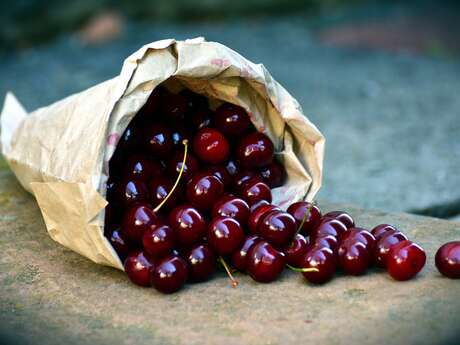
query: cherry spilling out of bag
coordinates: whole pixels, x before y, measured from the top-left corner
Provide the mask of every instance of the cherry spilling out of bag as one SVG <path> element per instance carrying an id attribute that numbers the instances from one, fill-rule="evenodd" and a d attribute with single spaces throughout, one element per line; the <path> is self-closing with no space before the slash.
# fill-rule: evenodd
<path id="1" fill-rule="evenodd" d="M 126 273 L 132 282 L 141 286 L 152 286 L 162 293 L 174 293 L 187 283 L 194 283 L 209 280 L 218 267 L 226 271 L 234 287 L 238 285 L 234 272 L 246 273 L 256 281 L 266 283 L 276 280 L 285 268 L 300 272 L 308 282 L 315 284 L 326 283 L 339 270 L 351 275 L 362 275 L 373 265 L 385 268 L 395 280 L 406 280 L 412 278 L 423 268 L 426 258 L 425 251 L 393 226 L 382 224 L 370 231 L 355 226 L 353 218 L 347 212 L 335 211 L 323 215 L 316 204 L 302 201 L 291 204 L 285 211 L 272 203 L 272 189 L 284 185 L 287 175 L 283 164 L 275 158 L 275 146 L 268 136 L 257 131 L 244 108 L 225 102 L 213 110 L 209 107 L 208 99 L 187 89 L 175 94 L 160 86 L 156 88 L 122 135 L 109 165 L 110 175 L 107 184 L 107 206 L 105 216 L 105 235 L 123 262 Z M 439 266 L 450 272 L 446 263 L 439 259 Z M 446 254 L 452 255 L 453 250 L 445 249 Z"/>

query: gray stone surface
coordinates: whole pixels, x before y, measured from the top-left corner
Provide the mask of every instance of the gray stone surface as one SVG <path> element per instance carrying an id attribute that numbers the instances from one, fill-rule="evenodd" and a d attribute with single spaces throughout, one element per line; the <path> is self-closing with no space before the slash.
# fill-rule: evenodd
<path id="1" fill-rule="evenodd" d="M 373 271 L 362 277 L 339 276 L 324 286 L 307 285 L 297 273 L 285 272 L 279 281 L 267 285 L 254 283 L 248 277 L 238 276 L 240 287 L 233 289 L 223 274 L 206 283 L 187 287 L 179 293 L 172 295 L 162 295 L 149 288 L 140 288 L 130 284 L 122 272 L 96 265 L 60 246 L 48 237 L 38 209 L 32 197 L 21 189 L 10 172 L 2 170 L 0 177 L 0 344 L 162 344 L 383 344 L 458 344 L 460 317 L 460 282 L 441 277 L 433 266 L 433 256 L 440 243 L 460 237 L 460 228 L 458 223 L 402 214 L 364 211 L 350 206 L 327 204 L 320 205 L 326 210 L 342 207 L 352 213 L 360 225 L 370 226 L 383 222 L 394 223 L 425 248 L 428 255 L 427 266 L 416 279 L 404 283 L 392 281 L 384 272 Z"/>
<path id="2" fill-rule="evenodd" d="M 12 89 L 30 110 L 102 81 L 117 74 L 123 58 L 145 43 L 166 37 L 187 38 L 201 35 L 228 45 L 255 62 L 263 62 L 277 79 L 300 101 L 306 113 L 324 133 L 327 139 L 324 184 L 319 196 L 321 200 L 351 203 L 367 207 L 401 211 L 424 208 L 458 199 L 460 179 L 460 97 L 460 63 L 453 60 L 432 59 L 401 54 L 396 55 L 367 51 L 327 47 L 320 44 L 308 22 L 301 18 L 238 21 L 226 23 L 148 26 L 129 23 L 123 36 L 114 42 L 97 46 L 83 46 L 75 37 L 65 36 L 53 44 L 5 57 L 0 65 L 0 95 Z"/>

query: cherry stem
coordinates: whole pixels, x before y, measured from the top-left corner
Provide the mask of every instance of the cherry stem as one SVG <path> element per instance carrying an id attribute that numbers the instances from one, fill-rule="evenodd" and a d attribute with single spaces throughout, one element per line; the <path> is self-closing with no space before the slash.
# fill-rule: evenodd
<path id="1" fill-rule="evenodd" d="M 219 255 L 219 260 L 222 265 L 226 271 L 231 281 L 232 287 L 236 288 L 237 287 L 239 283 L 238 282 L 233 276 L 227 264 L 221 255 L 220 257 Z"/>
<path id="2" fill-rule="evenodd" d="M 317 268 L 312 267 L 308 268 L 300 268 L 294 267 L 288 264 L 286 264 L 287 267 L 292 270 L 296 272 L 319 272 L 319 269 Z"/>
<path id="3" fill-rule="evenodd" d="M 168 194 L 162 201 L 159 205 L 155 207 L 153 211 L 156 213 L 160 210 L 160 208 L 164 205 L 175 190 L 177 187 L 183 174 L 183 172 L 185 168 L 185 164 L 187 156 L 188 146 L 188 141 L 189 140 L 185 139 L 181 142 L 184 146 L 184 154 L 182 164 L 177 178 L 171 190 Z"/>
<path id="4" fill-rule="evenodd" d="M 303 226 L 306 221 L 307 218 L 310 214 L 312 209 L 315 204 L 315 202 L 311 202 L 309 207 L 302 220 L 295 234 L 296 236 L 299 233 Z"/>

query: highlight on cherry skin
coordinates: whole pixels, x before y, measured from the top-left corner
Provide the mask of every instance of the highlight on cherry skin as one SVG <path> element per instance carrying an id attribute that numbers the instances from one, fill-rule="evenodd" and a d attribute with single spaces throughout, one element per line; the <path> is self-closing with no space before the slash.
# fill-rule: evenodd
<path id="1" fill-rule="evenodd" d="M 213 277 L 227 275 L 233 288 L 238 285 L 238 278 L 246 274 L 256 282 L 269 283 L 287 276 L 284 271 L 291 270 L 302 275 L 306 284 L 326 284 L 338 272 L 348 275 L 363 275 L 373 266 L 387 271 L 394 280 L 412 279 L 425 265 L 426 255 L 421 247 L 408 239 L 402 230 L 388 224 L 379 224 L 370 229 L 361 227 L 350 214 L 342 210 L 324 212 L 316 203 L 298 200 L 282 207 L 273 203 L 272 190 L 286 184 L 287 174 L 282 161 L 277 159 L 274 142 L 264 133 L 258 132 L 251 122 L 246 110 L 238 105 L 223 102 L 215 108 L 211 108 L 206 97 L 185 89 L 176 94 L 161 86 L 153 91 L 148 100 L 125 130 L 109 163 L 110 175 L 107 184 L 107 199 L 109 203 L 106 209 L 104 234 L 123 262 L 127 276 L 136 285 L 154 288 L 161 293 L 173 293 L 186 286 L 210 281 Z M 460 278 L 460 242 L 451 242 L 441 247 L 436 256 L 436 265 L 441 273 L 450 278 Z"/>

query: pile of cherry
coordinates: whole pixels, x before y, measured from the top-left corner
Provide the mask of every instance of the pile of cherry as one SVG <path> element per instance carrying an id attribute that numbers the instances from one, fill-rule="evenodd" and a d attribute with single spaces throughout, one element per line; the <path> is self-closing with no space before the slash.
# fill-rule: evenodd
<path id="1" fill-rule="evenodd" d="M 362 275 L 373 265 L 384 268 L 395 280 L 406 280 L 415 276 L 425 265 L 426 257 L 425 251 L 392 225 L 380 224 L 370 231 L 355 226 L 353 218 L 345 212 L 337 211 L 322 214 L 316 205 L 306 202 L 292 203 L 285 212 L 272 203 L 271 189 L 282 185 L 286 177 L 284 167 L 274 157 L 274 145 L 266 135 L 256 131 L 244 109 L 226 102 L 213 111 L 209 107 L 207 99 L 188 90 L 175 94 L 162 87 L 156 89 L 122 135 L 110 164 L 110 177 L 107 183 L 107 200 L 105 234 L 122 260 L 128 277 L 137 285 L 152 286 L 164 293 L 174 293 L 187 282 L 207 281 L 214 273 L 218 265 L 224 267 L 234 286 L 238 284 L 232 274 L 237 271 L 249 274 L 255 281 L 267 283 L 277 279 L 286 267 L 301 272 L 307 281 L 318 284 L 328 282 L 338 270 L 350 275 Z M 460 278 L 460 242 L 450 242 L 439 249 L 435 262 L 443 274 L 452 278 Z"/>

